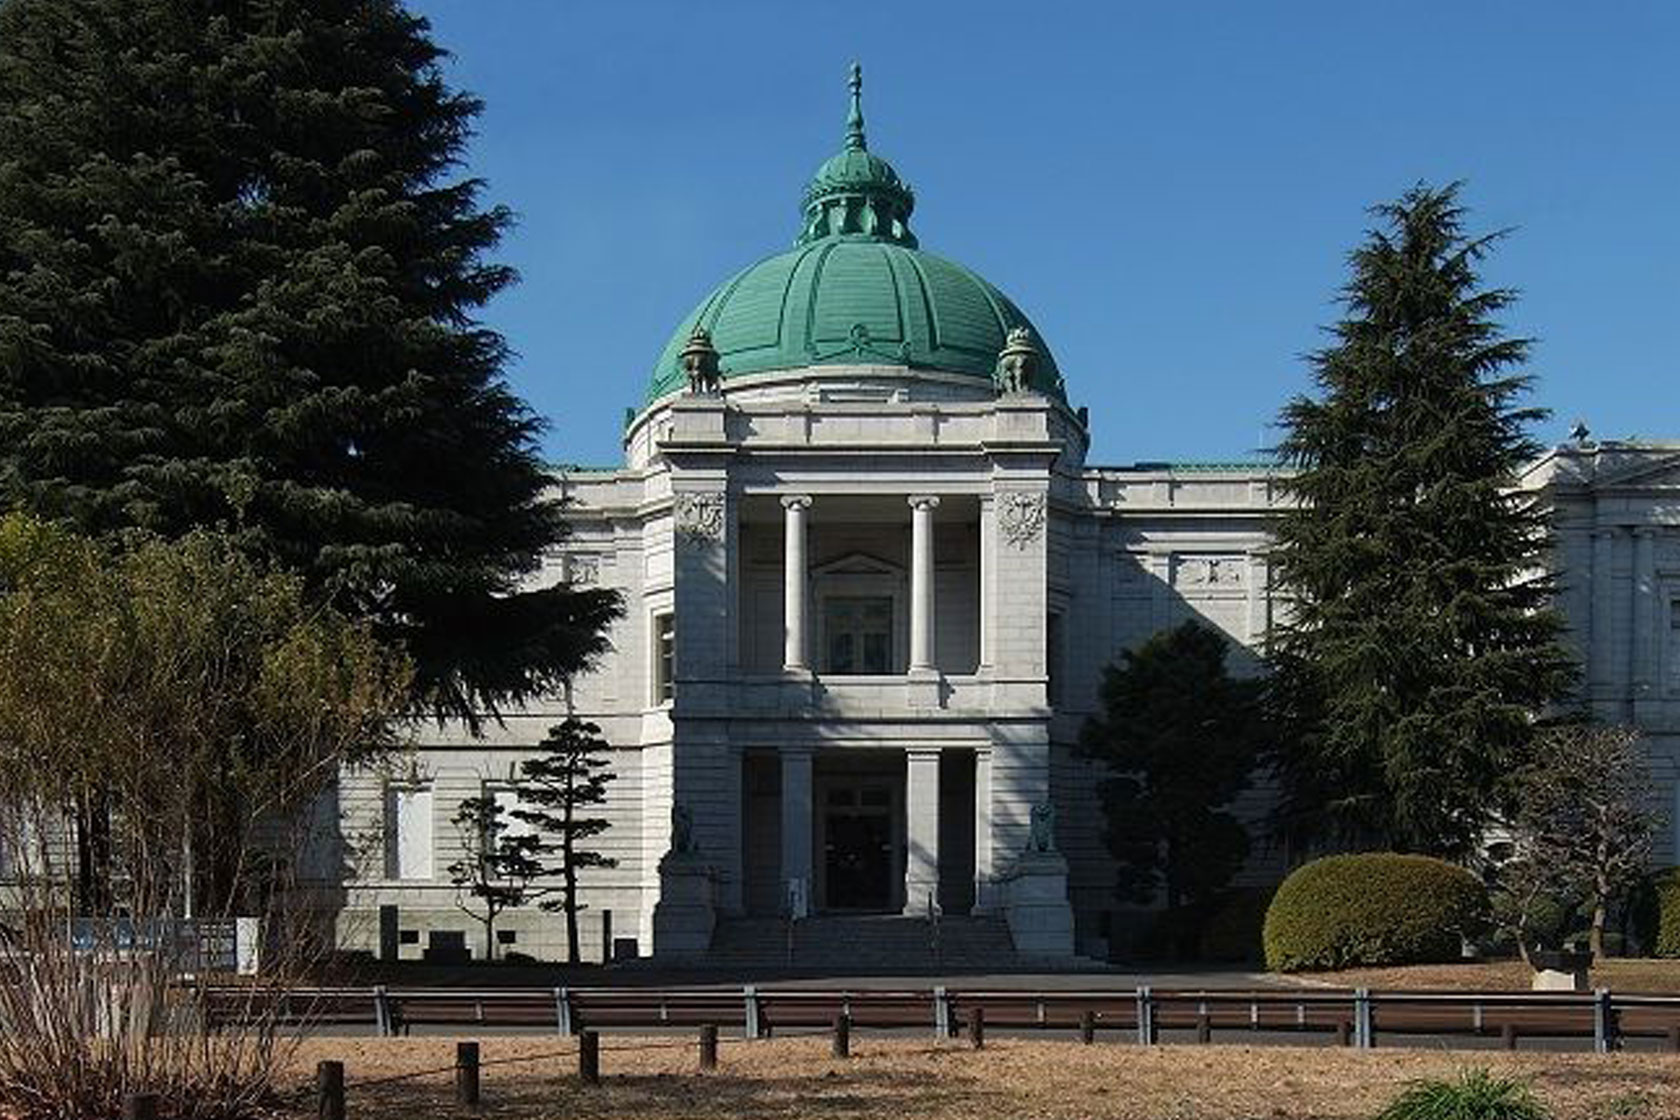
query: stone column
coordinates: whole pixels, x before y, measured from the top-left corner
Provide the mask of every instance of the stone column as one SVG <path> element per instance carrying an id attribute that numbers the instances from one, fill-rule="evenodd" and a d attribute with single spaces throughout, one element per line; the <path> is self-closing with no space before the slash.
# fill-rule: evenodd
<path id="1" fill-rule="evenodd" d="M 939 504 L 938 496 L 919 495 L 908 498 L 912 513 L 911 601 L 909 668 L 912 675 L 934 671 L 934 574 L 933 511 Z"/>
<path id="2" fill-rule="evenodd" d="M 1632 648 L 1630 652 L 1630 676 L 1635 700 L 1647 699 L 1655 692 L 1657 652 L 1655 638 L 1658 609 L 1656 592 L 1655 545 L 1657 530 L 1654 526 L 1640 526 L 1634 530 L 1635 543 L 1632 618 Z"/>
<path id="3" fill-rule="evenodd" d="M 974 790 L 974 913 L 985 913 L 995 908 L 993 896 L 992 801 L 991 779 L 992 753 L 990 747 L 981 747 L 975 753 Z"/>
<path id="4" fill-rule="evenodd" d="M 1614 585 L 1612 571 L 1614 561 L 1615 531 L 1609 527 L 1599 527 L 1592 530 L 1592 548 L 1590 604 L 1591 616 L 1587 656 L 1587 694 L 1589 699 L 1609 719 L 1617 718 L 1614 708 L 1606 708 L 1620 700 L 1615 696 L 1614 637 Z"/>
<path id="5" fill-rule="evenodd" d="M 979 607 L 979 669 L 984 673 L 992 668 L 996 637 L 994 632 L 995 610 L 995 581 L 997 564 L 996 547 L 996 517 L 993 498 L 989 493 L 979 498 L 979 554 L 980 576 Z"/>
<path id="6" fill-rule="evenodd" d="M 809 899 L 813 883 L 812 875 L 813 787 L 812 779 L 813 759 L 811 748 L 801 747 L 786 747 L 780 752 L 781 774 L 781 875 L 785 906 L 792 879 L 802 881 L 807 900 L 814 907 L 814 900 Z"/>
<path id="7" fill-rule="evenodd" d="M 930 893 L 937 900 L 939 877 L 938 845 L 939 841 L 940 753 L 937 749 L 912 748 L 907 750 L 906 793 L 906 842 L 905 914 L 919 916 L 927 914 Z"/>
<path id="8" fill-rule="evenodd" d="M 811 497 L 804 495 L 789 495 L 781 498 L 785 513 L 784 584 L 784 670 L 803 671 L 808 669 L 806 609 L 807 589 L 807 510 L 811 504 Z"/>

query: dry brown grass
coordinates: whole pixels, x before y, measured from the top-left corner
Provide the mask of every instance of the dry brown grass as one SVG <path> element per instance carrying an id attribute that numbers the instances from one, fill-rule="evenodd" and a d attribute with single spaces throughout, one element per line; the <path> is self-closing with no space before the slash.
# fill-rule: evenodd
<path id="1" fill-rule="evenodd" d="M 718 1074 L 698 1075 L 694 1044 L 670 1048 L 671 1039 L 602 1039 L 603 1085 L 588 1089 L 577 1082 L 574 1044 L 560 1040 L 493 1038 L 483 1041 L 483 1115 L 521 1120 L 581 1117 L 617 1120 L 728 1117 L 929 1120 L 1039 1120 L 1104 1117 L 1146 1120 L 1211 1120 L 1370 1117 L 1412 1078 L 1451 1075 L 1473 1064 L 1528 1078 L 1558 1120 L 1618 1117 L 1643 1120 L 1680 1116 L 1680 1060 L 1663 1056 L 1516 1053 L 1449 1054 L 1440 1052 L 1219 1046 L 1139 1048 L 1110 1042 L 1087 1048 L 1072 1042 L 992 1039 L 984 1052 L 914 1040 L 855 1037 L 853 1059 L 831 1059 L 826 1038 L 724 1043 Z M 436 1120 L 457 1115 L 450 1073 L 379 1087 L 356 1086 L 373 1078 L 452 1064 L 454 1040 L 430 1039 L 317 1039 L 306 1044 L 291 1075 L 294 1088 L 307 1085 L 315 1060 L 329 1056 L 346 1062 L 350 1114 L 360 1120 Z M 499 1060 L 525 1057 L 539 1061 L 495 1066 Z"/>
<path id="2" fill-rule="evenodd" d="M 1533 972 L 1518 960 L 1360 969 L 1304 974 L 1291 978 L 1298 982 L 1343 987 L 1504 991 L 1530 989 Z M 1680 993 L 1680 960 L 1652 959 L 1608 959 L 1600 962 L 1592 971 L 1592 986 L 1627 992 Z"/>

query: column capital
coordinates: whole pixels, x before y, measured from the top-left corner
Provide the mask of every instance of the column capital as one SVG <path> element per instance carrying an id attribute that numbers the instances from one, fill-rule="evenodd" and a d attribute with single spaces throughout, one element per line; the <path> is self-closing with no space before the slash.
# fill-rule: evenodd
<path id="1" fill-rule="evenodd" d="M 1620 531 L 1622 527 L 1613 525 L 1598 525 L 1591 528 L 1591 536 L 1595 538 L 1612 538 Z"/>
<path id="2" fill-rule="evenodd" d="M 1645 524 L 1636 526 L 1632 528 L 1632 533 L 1637 539 L 1644 540 L 1653 539 L 1660 534 L 1661 526 Z"/>
<path id="3" fill-rule="evenodd" d="M 940 498 L 936 495 L 912 495 L 907 498 L 908 505 L 914 510 L 932 510 L 940 505 Z"/>
<path id="4" fill-rule="evenodd" d="M 935 758 L 940 757 L 943 748 L 922 746 L 905 747 L 906 758 L 925 760 L 930 757 Z"/>
<path id="5" fill-rule="evenodd" d="M 801 510 L 808 509 L 812 504 L 812 497 L 807 494 L 787 494 L 780 497 L 781 504 L 785 510 Z"/>

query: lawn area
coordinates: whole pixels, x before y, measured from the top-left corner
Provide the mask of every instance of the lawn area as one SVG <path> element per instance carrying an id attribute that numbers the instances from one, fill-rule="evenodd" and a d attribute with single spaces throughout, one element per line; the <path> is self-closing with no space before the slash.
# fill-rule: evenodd
<path id="1" fill-rule="evenodd" d="M 1680 1115 L 1680 1060 L 1660 1056 L 1516 1053 L 1457 1054 L 1423 1051 L 1350 1051 L 1325 1048 L 1161 1047 L 995 1039 L 982 1051 L 915 1040 L 855 1037 L 852 1060 L 833 1060 L 826 1037 L 723 1043 L 719 1073 L 698 1075 L 693 1040 L 610 1038 L 602 1039 L 603 1085 L 591 1089 L 576 1081 L 575 1043 L 566 1040 L 494 1037 L 483 1041 L 483 1115 L 518 1120 L 582 1117 L 622 1120 L 693 1118 L 891 1117 L 895 1120 L 1051 1120 L 1095 1117 L 1158 1120 L 1211 1120 L 1370 1117 L 1412 1078 L 1453 1075 L 1473 1063 L 1532 1079 L 1533 1089 L 1558 1120 L 1616 1117 L 1653 1120 Z M 369 1120 L 429 1120 L 458 1114 L 449 1073 L 381 1086 L 357 1086 L 360 1081 L 452 1065 L 453 1039 L 311 1039 L 296 1056 L 290 1087 L 306 1089 L 316 1060 L 331 1057 L 345 1062 L 350 1116 Z M 292 1115 L 312 1115 L 312 1100 Z"/>
<path id="2" fill-rule="evenodd" d="M 1362 969 L 1298 974 L 1286 978 L 1304 984 L 1346 987 L 1453 990 L 1526 990 L 1531 986 L 1532 972 L 1518 960 Z M 1680 959 L 1616 959 L 1601 960 L 1592 970 L 1592 986 L 1627 992 L 1680 993 Z"/>

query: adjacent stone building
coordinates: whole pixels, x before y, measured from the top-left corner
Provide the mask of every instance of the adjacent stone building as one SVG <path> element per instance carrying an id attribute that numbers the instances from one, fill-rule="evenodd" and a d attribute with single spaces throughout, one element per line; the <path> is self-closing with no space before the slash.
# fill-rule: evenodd
<path id="1" fill-rule="evenodd" d="M 344 775 L 335 808 L 353 868 L 340 931 L 346 944 L 377 945 L 379 905 L 396 905 L 399 954 L 477 943 L 444 870 L 459 849 L 449 821 L 461 799 L 489 789 L 512 801 L 514 768 L 549 725 L 571 712 L 597 722 L 613 746 L 612 826 L 600 843 L 618 865 L 588 877 L 587 952 L 690 955 L 706 951 L 718 919 L 867 912 L 985 914 L 1005 924 L 1023 955 L 1105 954 L 1114 905 L 1091 768 L 1073 750 L 1105 664 L 1156 631 L 1199 616 L 1231 637 L 1238 671 L 1254 671 L 1274 611 L 1267 570 L 1267 520 L 1279 501 L 1273 473 L 1262 463 L 1087 465 L 1087 410 L 1074 408 L 1053 352 L 1020 309 L 983 277 L 920 248 L 910 224 L 915 200 L 891 165 L 867 149 L 856 72 L 843 147 L 811 179 L 795 247 L 754 264 L 721 284 L 679 325 L 656 362 L 645 405 L 627 421 L 622 468 L 559 472 L 575 533 L 542 578 L 620 590 L 628 607 L 605 663 L 541 709 L 515 714 L 480 737 L 429 728 L 420 751 L 397 770 Z M 1595 709 L 1645 726 L 1665 792 L 1680 787 L 1680 445 L 1580 443 L 1548 454 L 1523 480 L 1558 510 L 1565 598 Z M 504 948 L 552 958 L 564 943 L 560 917 L 528 909 L 503 916 Z M 1260 844 L 1247 876 L 1276 876 L 1289 854 Z M 1268 798 L 1263 786 L 1245 795 L 1244 811 L 1258 821 Z"/>

